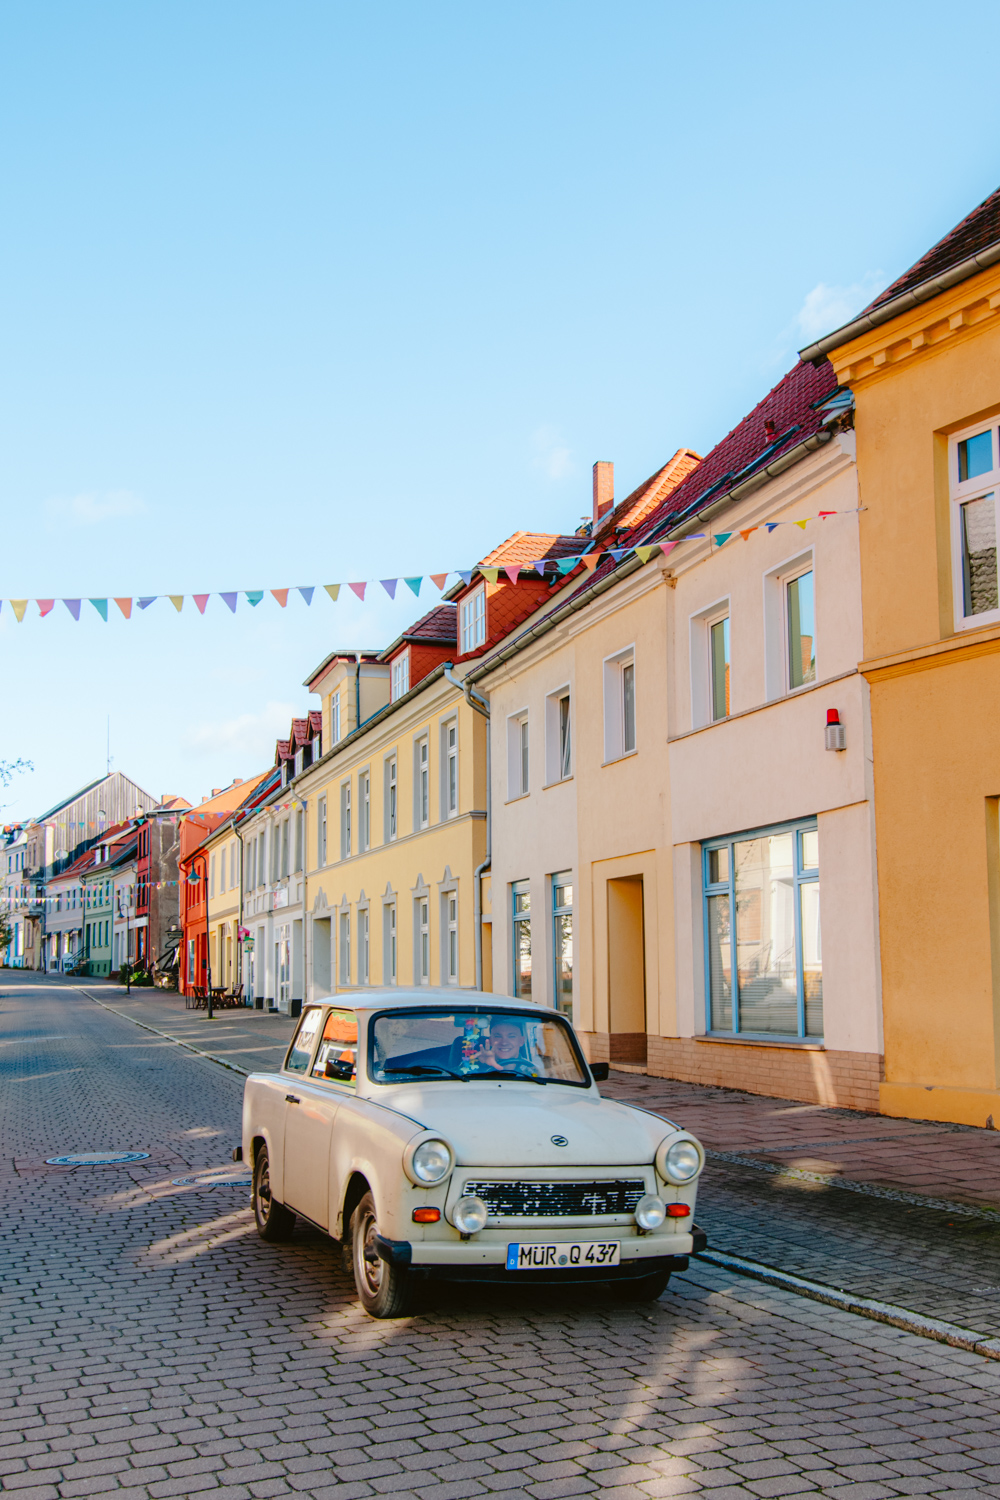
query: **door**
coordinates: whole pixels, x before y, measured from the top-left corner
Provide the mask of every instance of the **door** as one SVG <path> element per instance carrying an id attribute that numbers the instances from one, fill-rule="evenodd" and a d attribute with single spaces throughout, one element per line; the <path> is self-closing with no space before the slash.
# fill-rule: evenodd
<path id="1" fill-rule="evenodd" d="M 327 1015 L 311 1072 L 289 1088 L 286 1103 L 284 1143 L 284 1202 L 325 1230 L 330 1228 L 330 1152 L 334 1119 L 346 1097 L 353 1095 L 355 1086 L 358 1030 L 356 1015 L 351 1011 L 331 1010 Z"/>
<path id="2" fill-rule="evenodd" d="M 643 877 L 610 879 L 607 884 L 610 1035 L 610 1061 L 643 1066 L 647 1059 L 647 1036 L 643 896 Z"/>

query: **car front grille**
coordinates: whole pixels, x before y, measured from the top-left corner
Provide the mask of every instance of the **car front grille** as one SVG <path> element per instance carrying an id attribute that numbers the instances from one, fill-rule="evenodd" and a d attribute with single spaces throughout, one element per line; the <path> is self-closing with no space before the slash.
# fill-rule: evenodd
<path id="1" fill-rule="evenodd" d="M 581 1217 L 630 1214 L 647 1190 L 642 1178 L 582 1182 L 550 1181 L 521 1181 L 507 1182 L 467 1181 L 463 1189 L 463 1196 L 478 1196 L 486 1203 L 491 1218 L 520 1217 L 537 1218 L 574 1216 Z"/>

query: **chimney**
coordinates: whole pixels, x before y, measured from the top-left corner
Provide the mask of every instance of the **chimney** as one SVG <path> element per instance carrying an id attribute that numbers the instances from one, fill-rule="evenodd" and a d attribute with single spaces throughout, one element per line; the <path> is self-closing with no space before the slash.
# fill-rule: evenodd
<path id="1" fill-rule="evenodd" d="M 221 794 L 224 789 L 222 788 L 213 788 L 211 792 L 212 799 L 213 798 Z"/>
<path id="2" fill-rule="evenodd" d="M 614 463 L 607 461 L 596 461 L 593 466 L 593 523 L 595 530 L 614 505 Z"/>
<path id="3" fill-rule="evenodd" d="M 233 779 L 232 785 L 237 786 L 242 785 L 244 778 L 237 777 Z"/>
<path id="4" fill-rule="evenodd" d="M 201 802 L 204 803 L 209 800 L 209 796 L 206 794 L 201 797 Z"/>

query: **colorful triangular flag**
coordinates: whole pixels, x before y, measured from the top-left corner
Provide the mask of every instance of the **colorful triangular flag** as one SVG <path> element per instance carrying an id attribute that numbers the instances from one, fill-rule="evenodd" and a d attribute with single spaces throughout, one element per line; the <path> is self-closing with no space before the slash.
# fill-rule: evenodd
<path id="1" fill-rule="evenodd" d="M 603 555 L 601 552 L 595 552 L 581 557 L 580 561 L 588 571 L 593 571 L 601 560 Z"/>
<path id="2" fill-rule="evenodd" d="M 807 524 L 807 519 L 794 521 L 798 527 L 804 531 Z"/>
<path id="3" fill-rule="evenodd" d="M 511 583 L 516 585 L 519 581 L 520 567 L 505 567 L 504 571 Z"/>
<path id="4" fill-rule="evenodd" d="M 54 608 L 55 599 L 42 600 L 40 599 L 35 601 L 38 605 L 40 617 L 45 617 Z"/>
<path id="5" fill-rule="evenodd" d="M 835 511 L 827 511 L 821 510 L 818 514 L 820 519 L 824 519 L 830 516 L 839 513 Z"/>
<path id="6" fill-rule="evenodd" d="M 559 559 L 556 565 L 559 573 L 565 576 L 575 568 L 579 559 L 577 558 Z"/>
<path id="7" fill-rule="evenodd" d="M 382 586 L 388 594 L 390 598 L 394 599 L 396 588 L 398 583 L 398 579 L 386 579 L 380 580 Z"/>
<path id="8" fill-rule="evenodd" d="M 645 565 L 660 550 L 657 544 L 636 546 L 635 550 L 636 554 Z"/>
<path id="9" fill-rule="evenodd" d="M 363 602 L 365 597 L 366 582 L 352 582 L 348 585 L 358 598 Z"/>
<path id="10" fill-rule="evenodd" d="M 181 612 L 184 599 L 184 595 L 168 595 L 168 597 L 175 608 L 177 612 Z"/>
<path id="11" fill-rule="evenodd" d="M 106 623 L 108 619 L 108 603 L 107 598 L 91 598 L 89 601 L 95 608 Z"/>
<path id="12" fill-rule="evenodd" d="M 270 589 L 272 595 L 277 601 L 282 608 L 287 607 L 287 603 L 289 588 L 282 588 L 278 589 Z"/>
<path id="13" fill-rule="evenodd" d="M 490 584 L 495 585 L 498 580 L 500 569 L 497 567 L 481 567 L 480 571 L 482 575 Z"/>
<path id="14" fill-rule="evenodd" d="M 740 534 L 743 540 L 747 541 L 750 535 L 759 528 L 756 526 L 744 529 L 740 529 Z"/>
<path id="15" fill-rule="evenodd" d="M 63 599 L 63 602 L 71 614 L 75 621 L 79 621 L 80 617 L 81 603 L 81 599 Z"/>
<path id="16" fill-rule="evenodd" d="M 263 599 L 263 590 L 256 590 L 254 591 L 246 591 L 245 596 L 250 605 L 256 607 Z"/>
<path id="17" fill-rule="evenodd" d="M 115 597 L 114 601 L 126 619 L 130 619 L 132 607 L 132 598 L 119 598 Z"/>
<path id="18" fill-rule="evenodd" d="M 766 527 L 768 534 L 771 534 L 773 531 L 780 523 L 776 522 L 766 523 Z"/>
<path id="19" fill-rule="evenodd" d="M 733 532 L 727 532 L 725 533 L 714 534 L 714 540 L 717 546 L 721 547 L 732 536 Z"/>
<path id="20" fill-rule="evenodd" d="M 621 559 L 628 548 L 617 548 L 615 549 L 608 549 L 608 553 L 613 559 L 617 566 Z"/>
<path id="21" fill-rule="evenodd" d="M 26 598 L 22 600 L 11 600 L 9 601 L 14 612 L 18 623 L 22 622 L 28 601 Z"/>
<path id="22" fill-rule="evenodd" d="M 470 585 L 472 580 L 474 570 L 458 570 L 459 576 L 467 588 Z"/>
<path id="23" fill-rule="evenodd" d="M 419 596 L 421 586 L 423 579 L 422 577 L 409 577 L 404 579 L 404 581 L 414 594 Z"/>
<path id="24" fill-rule="evenodd" d="M 235 592 L 223 592 L 220 596 L 232 612 L 236 613 L 238 594 Z"/>
<path id="25" fill-rule="evenodd" d="M 148 608 L 159 596 L 147 596 L 138 599 L 139 607 L 144 610 Z"/>
<path id="26" fill-rule="evenodd" d="M 336 603 L 338 598 L 340 588 L 340 584 L 324 585 L 325 590 L 331 598 L 332 602 Z"/>
<path id="27" fill-rule="evenodd" d="M 443 592 L 448 575 L 447 573 L 438 573 L 440 574 L 429 575 L 433 584 L 441 591 Z"/>
<path id="28" fill-rule="evenodd" d="M 208 599 L 211 595 L 207 594 L 196 594 L 192 596 L 197 607 L 200 613 L 204 615 Z"/>
<path id="29" fill-rule="evenodd" d="M 307 606 L 311 605 L 314 592 L 314 586 L 306 587 L 298 586 L 298 591 L 304 600 Z"/>
<path id="30" fill-rule="evenodd" d="M 545 575 L 548 559 L 540 559 L 535 561 L 532 565 L 534 569 L 540 576 L 544 577 Z"/>

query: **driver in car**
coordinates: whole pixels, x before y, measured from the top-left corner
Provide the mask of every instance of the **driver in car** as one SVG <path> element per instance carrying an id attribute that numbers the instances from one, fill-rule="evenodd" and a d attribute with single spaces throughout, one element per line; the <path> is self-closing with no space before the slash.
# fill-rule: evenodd
<path id="1" fill-rule="evenodd" d="M 498 1071 L 510 1072 L 517 1063 L 525 1064 L 529 1062 L 522 1024 L 509 1018 L 493 1021 L 488 1039 L 482 1045 L 476 1055 L 476 1063 Z"/>

